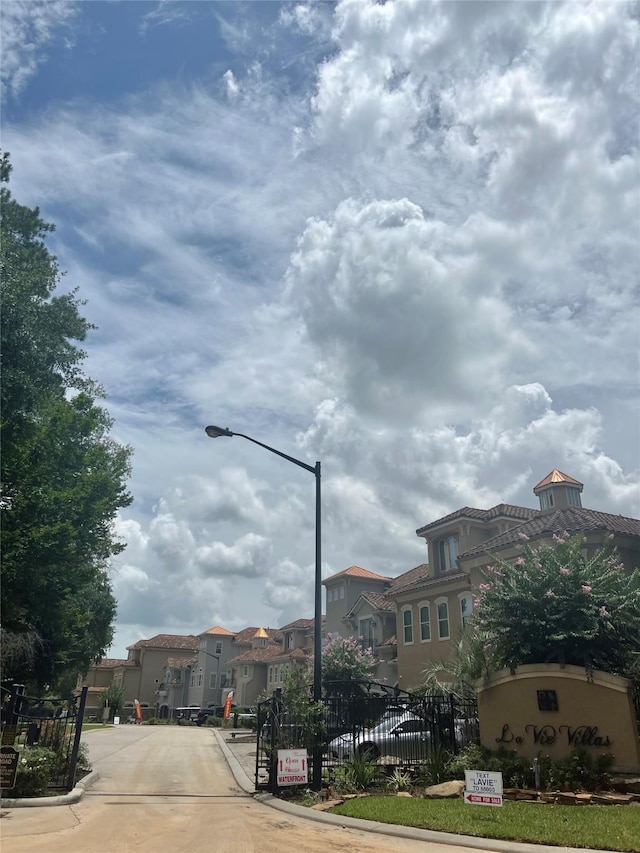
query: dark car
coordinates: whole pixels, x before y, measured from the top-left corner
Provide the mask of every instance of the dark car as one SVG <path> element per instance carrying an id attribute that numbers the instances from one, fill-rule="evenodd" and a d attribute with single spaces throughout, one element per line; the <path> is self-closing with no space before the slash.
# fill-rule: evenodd
<path id="1" fill-rule="evenodd" d="M 206 722 L 209 717 L 214 717 L 222 719 L 224 715 L 224 705 L 217 706 L 209 706 L 200 710 L 195 719 L 196 724 L 200 726 Z M 231 713 L 233 715 L 236 706 L 232 704 Z"/>

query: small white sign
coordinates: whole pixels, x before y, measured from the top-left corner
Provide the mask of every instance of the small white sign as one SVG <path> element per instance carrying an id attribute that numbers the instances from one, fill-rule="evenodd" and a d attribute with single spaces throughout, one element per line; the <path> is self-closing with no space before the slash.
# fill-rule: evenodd
<path id="1" fill-rule="evenodd" d="M 464 802 L 469 804 L 491 806 L 502 806 L 503 802 L 503 780 L 501 772 L 496 772 L 472 770 L 465 770 L 465 783 Z"/>
<path id="2" fill-rule="evenodd" d="M 278 750 L 277 757 L 277 784 L 279 787 L 291 785 L 308 784 L 308 756 L 306 750 L 300 749 L 290 749 L 286 750 Z"/>

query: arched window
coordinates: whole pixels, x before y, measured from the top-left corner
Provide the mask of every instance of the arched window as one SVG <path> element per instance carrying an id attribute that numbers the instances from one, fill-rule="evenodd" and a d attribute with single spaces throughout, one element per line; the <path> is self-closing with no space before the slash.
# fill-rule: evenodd
<path id="1" fill-rule="evenodd" d="M 462 628 L 466 627 L 472 615 L 473 609 L 473 598 L 470 592 L 459 596 L 460 604 L 461 620 Z"/>
<path id="2" fill-rule="evenodd" d="M 413 632 L 412 607 L 406 607 L 403 611 L 403 636 L 404 644 L 408 645 L 413 643 Z"/>
<path id="3" fill-rule="evenodd" d="M 430 604 L 426 602 L 423 602 L 418 605 L 420 628 L 420 638 L 421 642 L 426 642 L 431 640 Z"/>
<path id="4" fill-rule="evenodd" d="M 447 598 L 437 599 L 436 603 L 438 626 L 438 638 L 441 640 L 450 638 L 449 613 Z"/>

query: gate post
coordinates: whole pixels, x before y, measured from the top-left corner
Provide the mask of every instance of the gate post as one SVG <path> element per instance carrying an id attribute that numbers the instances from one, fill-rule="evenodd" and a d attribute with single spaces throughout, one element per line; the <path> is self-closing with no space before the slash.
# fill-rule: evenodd
<path id="1" fill-rule="evenodd" d="M 7 724 L 12 725 L 16 725 L 19 717 L 22 706 L 22 701 L 25 691 L 24 685 L 14 683 L 12 686 L 10 698 L 7 710 Z"/>
<path id="2" fill-rule="evenodd" d="M 69 767 L 67 779 L 67 789 L 71 791 L 75 784 L 75 779 L 78 755 L 81 736 L 88 690 L 86 685 L 82 687 L 78 709 L 76 714 L 75 727 L 75 735 Z"/>

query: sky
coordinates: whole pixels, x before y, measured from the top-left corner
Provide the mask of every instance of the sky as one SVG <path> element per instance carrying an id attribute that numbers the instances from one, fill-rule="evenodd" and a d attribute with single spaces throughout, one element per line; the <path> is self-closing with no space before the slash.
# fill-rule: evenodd
<path id="1" fill-rule="evenodd" d="M 119 608 L 111 657 L 125 657 L 128 644 L 159 633 L 196 634 L 218 624 L 234 632 L 248 626 L 276 627 L 313 615 L 315 483 L 310 473 L 239 437 L 209 439 L 203 428 L 212 423 L 245 434 L 311 465 L 322 461 L 322 576 L 356 565 L 393 578 L 427 559 L 416 529 L 465 505 L 486 508 L 504 502 L 536 507 L 532 487 L 555 467 L 584 483 L 583 506 L 634 517 L 640 516 L 639 337 L 638 2 L 457 2 L 344 0 L 336 3 L 6 0 L 2 4 L 2 147 L 11 153 L 13 196 L 57 225 L 49 244 L 65 271 L 59 292 L 78 286 L 85 316 L 97 326 L 86 342 L 85 372 L 104 386 L 115 439 L 133 448 L 132 505 L 119 514 L 114 528 L 126 547 L 109 568 Z"/>

